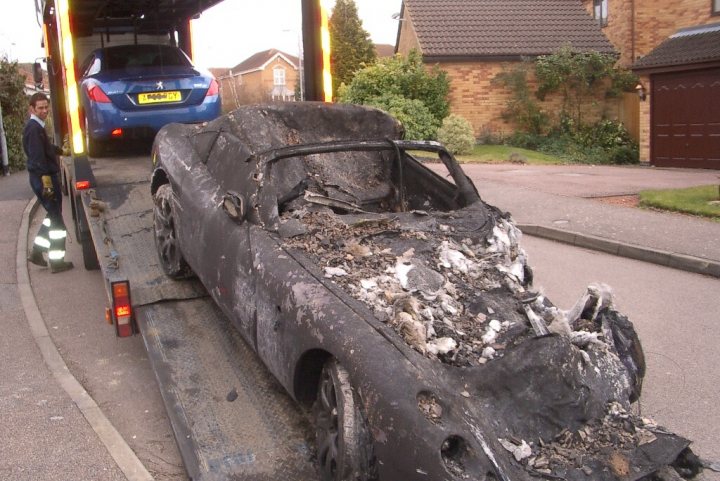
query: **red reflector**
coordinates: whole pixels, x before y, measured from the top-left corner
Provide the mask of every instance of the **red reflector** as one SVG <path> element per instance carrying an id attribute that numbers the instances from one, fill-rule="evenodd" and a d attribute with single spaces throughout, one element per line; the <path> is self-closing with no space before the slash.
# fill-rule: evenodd
<path id="1" fill-rule="evenodd" d="M 125 282 L 117 282 L 119 283 L 114 283 L 112 286 L 113 296 L 114 298 L 121 297 L 127 297 L 128 295 L 128 284 Z"/>
<path id="2" fill-rule="evenodd" d="M 89 85 L 87 89 L 87 93 L 90 100 L 100 103 L 110 103 L 111 101 L 98 85 Z"/>
<path id="3" fill-rule="evenodd" d="M 81 180 L 83 181 L 76 181 L 75 186 L 77 191 L 78 190 L 85 190 L 89 188 L 90 188 L 90 181 L 86 180 Z"/>
<path id="4" fill-rule="evenodd" d="M 113 313 L 115 318 L 116 330 L 118 337 L 125 337 L 133 335 L 136 331 L 135 323 L 133 321 L 133 312 L 131 307 L 129 281 L 118 281 L 111 283 L 111 289 L 113 301 Z"/>
<path id="5" fill-rule="evenodd" d="M 213 96 L 218 95 L 219 91 L 219 87 L 218 82 L 214 79 L 213 79 L 210 84 L 210 85 L 206 94 L 206 96 Z"/>
<path id="6" fill-rule="evenodd" d="M 120 137 L 123 135 L 123 131 L 121 128 L 117 128 L 112 131 L 111 134 L 112 137 Z"/>

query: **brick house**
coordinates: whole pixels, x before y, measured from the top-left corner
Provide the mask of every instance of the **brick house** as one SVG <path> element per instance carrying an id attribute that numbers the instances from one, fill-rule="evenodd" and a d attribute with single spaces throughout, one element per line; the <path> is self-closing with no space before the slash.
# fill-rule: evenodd
<path id="1" fill-rule="evenodd" d="M 602 26 L 604 32 L 621 55 L 620 60 L 623 65 L 631 67 L 640 77 L 640 85 L 646 94 L 645 101 L 639 102 L 640 158 L 658 166 L 695 167 L 720 169 L 720 0 L 657 0 L 653 2 L 641 2 L 637 0 L 583 0 L 585 7 Z"/>
<path id="2" fill-rule="evenodd" d="M 299 60 L 296 56 L 291 55 L 276 49 L 270 49 L 254 54 L 231 69 L 211 69 L 220 83 L 223 108 L 226 112 L 244 104 L 259 103 L 273 101 L 294 101 L 296 85 L 300 79 Z"/>
<path id="3" fill-rule="evenodd" d="M 550 54 L 566 44 L 580 51 L 616 52 L 598 24 L 578 0 L 404 0 L 402 4 L 395 52 L 405 55 L 413 48 L 422 53 L 425 64 L 438 66 L 449 74 L 451 85 L 449 97 L 451 112 L 460 115 L 470 122 L 477 137 L 489 132 L 495 134 L 509 134 L 515 129 L 501 118 L 510 94 L 504 87 L 491 83 L 497 74 L 518 64 L 524 58 Z M 613 104 L 613 112 L 606 111 L 606 102 L 597 102 L 594 107 L 588 107 L 584 120 L 592 121 L 604 115 L 613 118 L 617 117 L 617 107 Z M 547 112 L 559 112 L 561 99 L 559 95 L 547 96 L 542 106 Z"/>

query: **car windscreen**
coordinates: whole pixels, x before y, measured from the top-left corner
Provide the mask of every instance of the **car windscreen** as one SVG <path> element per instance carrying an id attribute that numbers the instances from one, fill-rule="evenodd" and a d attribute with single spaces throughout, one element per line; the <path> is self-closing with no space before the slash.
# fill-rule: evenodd
<path id="1" fill-rule="evenodd" d="M 104 70 L 122 70 L 153 67 L 188 67 L 192 66 L 189 60 L 179 49 L 171 47 L 150 45 L 140 46 L 125 46 L 106 49 L 104 54 L 105 60 Z"/>

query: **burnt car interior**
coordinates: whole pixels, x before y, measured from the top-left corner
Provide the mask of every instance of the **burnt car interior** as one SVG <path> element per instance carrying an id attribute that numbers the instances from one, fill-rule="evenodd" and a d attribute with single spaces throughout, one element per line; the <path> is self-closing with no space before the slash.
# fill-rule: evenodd
<path id="1" fill-rule="evenodd" d="M 380 140 L 361 143 L 344 142 L 321 144 L 275 150 L 254 157 L 264 160 L 266 167 L 265 177 L 271 180 L 271 186 L 276 192 L 279 214 L 315 205 L 327 205 L 335 214 L 405 212 L 417 210 L 447 212 L 457 210 L 479 199 L 474 189 L 461 190 L 457 184 L 441 177 L 423 165 L 407 150 L 412 148 L 414 152 L 438 154 L 457 176 L 464 175 L 455 169 L 455 162 L 451 155 L 435 142 L 422 142 L 384 141 Z"/>

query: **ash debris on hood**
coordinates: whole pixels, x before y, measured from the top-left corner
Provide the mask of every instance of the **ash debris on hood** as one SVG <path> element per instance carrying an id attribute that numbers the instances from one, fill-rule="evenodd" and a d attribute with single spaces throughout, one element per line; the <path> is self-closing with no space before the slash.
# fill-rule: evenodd
<path id="1" fill-rule="evenodd" d="M 529 442 L 523 439 L 498 438 L 499 443 L 533 476 L 557 479 L 627 479 L 647 481 L 664 480 L 663 470 L 657 471 L 657 465 L 673 465 L 676 471 L 674 476 L 666 479 L 682 479 L 678 473 L 689 479 L 699 473 L 700 461 L 688 450 L 689 441 L 670 433 L 651 419 L 629 413 L 619 402 L 609 402 L 604 417 L 592 420 L 576 430 L 564 429 L 549 442 L 545 442 L 541 439 Z M 662 443 L 656 443 L 657 439 L 662 439 Z"/>
<path id="2" fill-rule="evenodd" d="M 579 350 L 591 345 L 601 345 L 614 353 L 616 346 L 611 338 L 617 317 L 613 314 L 611 293 L 606 286 L 592 286 L 571 310 L 563 311 L 555 307 L 540 294 L 531 290 L 532 272 L 527 263 L 527 256 L 519 244 L 521 234 L 509 216 L 479 202 L 453 212 L 421 212 L 339 215 L 326 208 L 297 210 L 283 214 L 285 221 L 302 222 L 304 233 L 285 240 L 285 246 L 301 250 L 323 269 L 324 275 L 367 306 L 377 318 L 391 326 L 412 348 L 430 358 L 455 366 L 478 366 L 502 357 L 507 350 L 530 338 L 551 333 L 566 335 Z M 632 340 L 635 333 L 628 322 Z"/>

